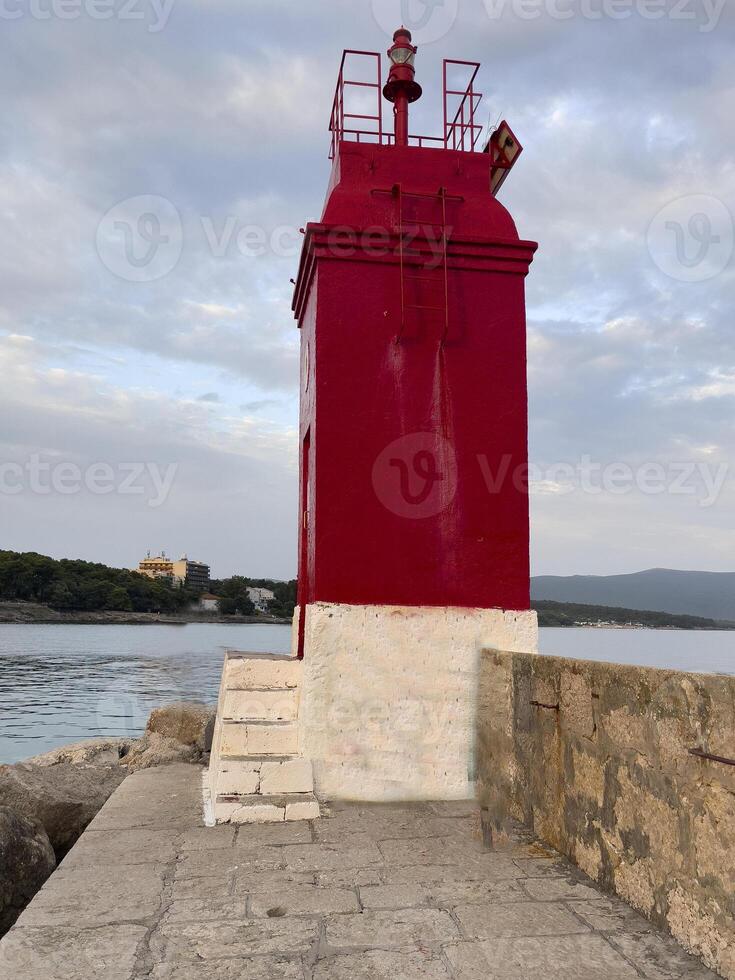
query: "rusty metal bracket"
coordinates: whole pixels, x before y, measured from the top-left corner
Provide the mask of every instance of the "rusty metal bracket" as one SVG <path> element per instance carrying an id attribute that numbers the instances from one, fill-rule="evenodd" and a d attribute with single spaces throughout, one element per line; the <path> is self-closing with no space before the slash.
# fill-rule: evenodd
<path id="1" fill-rule="evenodd" d="M 689 754 L 699 758 L 731 766 L 735 766 L 735 760 L 709 753 L 699 749 L 688 749 Z"/>

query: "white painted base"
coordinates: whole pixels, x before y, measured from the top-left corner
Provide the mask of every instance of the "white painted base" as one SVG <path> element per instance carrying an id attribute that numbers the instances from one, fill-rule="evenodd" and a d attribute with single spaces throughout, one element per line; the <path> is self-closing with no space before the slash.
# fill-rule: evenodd
<path id="1" fill-rule="evenodd" d="M 313 761 L 316 793 L 323 798 L 379 801 L 461 799 L 474 796 L 474 767 L 479 651 L 488 647 L 511 652 L 538 652 L 538 633 L 536 612 L 485 609 L 352 605 L 317 603 L 306 606 L 305 650 L 300 719 L 302 754 Z M 294 623 L 294 636 L 298 630 L 298 615 Z"/>

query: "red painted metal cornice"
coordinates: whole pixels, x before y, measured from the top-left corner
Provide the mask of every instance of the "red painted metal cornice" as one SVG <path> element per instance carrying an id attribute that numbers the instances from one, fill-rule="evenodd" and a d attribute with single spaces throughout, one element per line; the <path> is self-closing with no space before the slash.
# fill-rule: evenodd
<path id="1" fill-rule="evenodd" d="M 295 317 L 300 327 L 318 262 L 326 261 L 361 262 L 398 265 L 400 261 L 399 247 L 401 236 L 395 231 L 382 232 L 379 241 L 374 231 L 350 230 L 343 226 L 309 223 L 306 228 L 292 305 Z M 450 236 L 447 245 L 447 268 L 483 272 L 498 272 L 526 277 L 538 246 L 535 242 L 519 240 L 489 240 L 465 236 L 456 238 Z M 417 229 L 403 234 L 403 260 L 406 265 L 425 267 L 436 254 L 438 243 L 423 231 Z"/>

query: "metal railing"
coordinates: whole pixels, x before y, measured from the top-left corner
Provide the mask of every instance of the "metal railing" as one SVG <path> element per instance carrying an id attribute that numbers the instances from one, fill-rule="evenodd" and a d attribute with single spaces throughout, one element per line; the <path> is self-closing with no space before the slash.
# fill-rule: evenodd
<path id="1" fill-rule="evenodd" d="M 484 95 L 474 91 L 474 85 L 481 63 L 444 59 L 443 64 L 444 139 L 445 148 L 451 148 L 455 150 L 474 151 L 482 130 L 482 125 L 476 122 L 476 112 Z M 448 70 L 452 66 L 456 66 L 473 69 L 465 90 L 448 89 Z M 450 122 L 449 98 L 460 98 L 460 102 Z"/>
<path id="2" fill-rule="evenodd" d="M 348 135 L 355 136 L 357 142 L 366 137 L 373 137 L 368 142 L 383 143 L 382 110 L 382 61 L 379 53 L 348 49 L 343 52 L 332 109 L 329 128 L 332 135 L 329 159 L 334 159 L 338 142 Z M 373 115 L 346 111 L 345 104 L 345 90 L 349 88 L 375 89 L 377 94 L 377 113 Z M 346 62 L 349 57 L 374 58 L 377 63 L 377 81 L 373 82 L 360 81 L 345 77 Z M 361 129 L 344 126 L 347 119 L 369 121 L 377 123 L 377 129 Z"/>
<path id="3" fill-rule="evenodd" d="M 331 139 L 329 158 L 334 159 L 339 141 L 365 142 L 391 146 L 395 141 L 394 134 L 383 127 L 382 67 L 381 55 L 377 52 L 348 49 L 343 52 L 331 113 L 329 128 Z M 474 90 L 475 81 L 480 67 L 480 63 L 445 59 L 443 63 L 443 107 L 444 119 L 442 136 L 434 136 L 414 134 L 409 135 L 409 145 L 474 152 L 483 127 L 476 121 L 478 107 L 483 96 Z M 375 90 L 376 112 L 354 112 L 347 104 L 347 91 L 358 90 Z M 349 59 L 375 59 L 375 81 L 364 81 L 349 77 Z M 450 71 L 458 67 L 472 70 L 465 89 L 448 89 Z M 455 111 L 451 117 L 450 101 L 460 99 Z"/>

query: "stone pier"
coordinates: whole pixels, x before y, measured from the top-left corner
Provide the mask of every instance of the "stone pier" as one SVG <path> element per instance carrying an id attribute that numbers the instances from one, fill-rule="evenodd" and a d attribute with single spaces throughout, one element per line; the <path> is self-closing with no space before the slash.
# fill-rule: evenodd
<path id="1" fill-rule="evenodd" d="M 606 896 L 569 863 L 529 834 L 517 832 L 502 851 L 487 851 L 481 840 L 480 812 L 474 802 L 323 805 L 322 820 L 275 824 L 205 827 L 201 818 L 202 770 L 182 765 L 138 772 L 127 777 L 0 945 L 0 976 L 21 980 L 282 980 L 518 980 L 563 976 L 567 980 L 704 980 L 715 976 L 620 900 Z"/>

